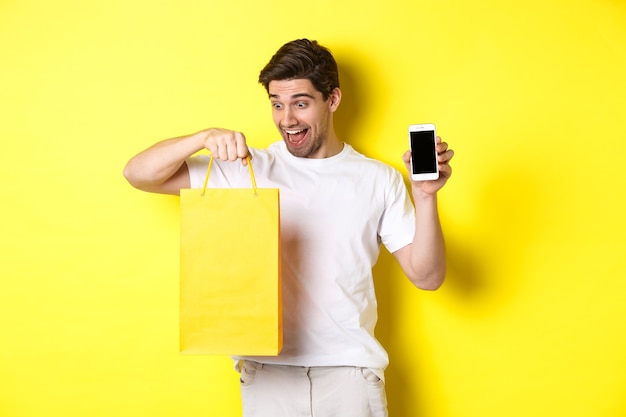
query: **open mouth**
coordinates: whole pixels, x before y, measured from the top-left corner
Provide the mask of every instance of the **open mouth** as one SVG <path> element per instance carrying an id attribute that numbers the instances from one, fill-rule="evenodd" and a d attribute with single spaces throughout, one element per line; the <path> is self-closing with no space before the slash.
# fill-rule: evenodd
<path id="1" fill-rule="evenodd" d="M 302 144 L 305 138 L 308 131 L 308 129 L 294 129 L 286 130 L 285 128 L 284 132 L 286 133 L 289 143 L 296 146 Z"/>

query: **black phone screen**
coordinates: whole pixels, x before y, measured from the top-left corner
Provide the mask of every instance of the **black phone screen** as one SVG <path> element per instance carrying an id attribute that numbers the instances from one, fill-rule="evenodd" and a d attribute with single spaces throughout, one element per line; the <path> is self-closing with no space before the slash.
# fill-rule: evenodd
<path id="1" fill-rule="evenodd" d="M 416 131 L 410 132 L 411 147 L 412 153 L 412 166 L 413 174 L 434 173 L 436 172 L 437 168 L 434 131 L 430 130 L 424 131 Z"/>

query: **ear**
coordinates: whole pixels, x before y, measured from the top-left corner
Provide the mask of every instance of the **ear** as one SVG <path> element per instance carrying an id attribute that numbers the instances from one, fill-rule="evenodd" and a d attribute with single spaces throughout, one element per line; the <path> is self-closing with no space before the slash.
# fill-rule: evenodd
<path id="1" fill-rule="evenodd" d="M 342 94 L 341 89 L 337 87 L 330 93 L 328 101 L 329 109 L 331 112 L 335 112 L 337 109 L 341 101 Z"/>

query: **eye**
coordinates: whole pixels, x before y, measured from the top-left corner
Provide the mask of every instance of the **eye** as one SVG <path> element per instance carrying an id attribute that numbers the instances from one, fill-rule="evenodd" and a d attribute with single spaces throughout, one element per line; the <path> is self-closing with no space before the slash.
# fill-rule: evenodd
<path id="1" fill-rule="evenodd" d="M 306 108 L 308 104 L 309 103 L 307 103 L 303 101 L 299 101 L 301 102 L 297 102 L 296 105 L 297 108 Z"/>
<path id="2" fill-rule="evenodd" d="M 282 104 L 277 102 L 273 102 L 272 105 L 273 108 L 279 110 L 283 108 Z"/>

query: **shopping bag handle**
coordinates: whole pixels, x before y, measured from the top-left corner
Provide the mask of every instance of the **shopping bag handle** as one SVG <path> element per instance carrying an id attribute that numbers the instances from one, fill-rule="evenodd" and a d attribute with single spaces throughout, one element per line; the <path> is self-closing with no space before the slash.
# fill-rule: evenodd
<path id="1" fill-rule="evenodd" d="M 253 170 L 250 158 L 250 156 L 247 156 L 246 159 L 249 170 L 251 181 L 252 188 L 254 193 L 253 195 L 257 197 L 257 187 Z M 201 196 L 204 196 L 207 188 L 210 173 L 213 161 L 213 156 L 211 156 L 209 162 L 207 172 L 205 179 Z"/>

